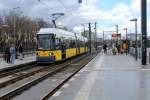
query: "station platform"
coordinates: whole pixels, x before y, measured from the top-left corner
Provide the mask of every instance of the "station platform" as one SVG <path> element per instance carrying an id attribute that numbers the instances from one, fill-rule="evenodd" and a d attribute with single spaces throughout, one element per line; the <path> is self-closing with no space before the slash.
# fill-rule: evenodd
<path id="1" fill-rule="evenodd" d="M 24 64 L 36 61 L 36 56 L 32 55 L 33 56 L 28 56 L 23 58 L 22 60 L 18 59 L 15 60 L 15 64 L 8 63 L 2 59 L 0 59 L 0 70 L 2 70 L 6 68 L 14 67 L 15 66 Z"/>
<path id="2" fill-rule="evenodd" d="M 149 65 L 145 66 L 141 65 L 140 61 L 135 61 L 135 60 L 132 56 L 123 54 L 124 55 L 116 55 L 108 54 L 106 55 L 102 54 L 98 54 L 96 58 L 95 58 L 90 62 L 71 79 L 60 89 L 48 100 L 150 100 L 150 94 L 149 96 L 150 90 L 150 69 Z"/>

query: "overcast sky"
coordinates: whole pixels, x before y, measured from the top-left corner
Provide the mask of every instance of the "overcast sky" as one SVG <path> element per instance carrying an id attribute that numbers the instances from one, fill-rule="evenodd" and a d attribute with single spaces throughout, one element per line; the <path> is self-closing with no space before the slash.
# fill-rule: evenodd
<path id="1" fill-rule="evenodd" d="M 135 17 L 138 18 L 138 32 L 140 32 L 140 0 L 83 0 L 83 2 L 80 6 L 78 3 L 78 0 L 29 0 L 0 0 L 0 15 L 6 14 L 8 12 L 14 8 L 19 6 L 21 8 L 14 11 L 18 12 L 22 12 L 25 15 L 35 18 L 40 17 L 47 21 L 51 20 L 50 16 L 52 13 L 56 13 L 61 12 L 65 13 L 65 16 L 62 17 L 57 20 L 57 24 L 61 24 L 70 28 L 73 28 L 77 30 L 82 30 L 81 24 L 87 23 L 89 22 L 93 22 L 97 21 L 98 23 L 98 32 L 101 32 L 101 30 L 115 30 L 115 25 L 118 24 L 119 26 L 120 32 L 124 33 L 123 28 L 128 27 L 128 31 L 132 33 L 134 33 L 134 23 L 129 21 L 131 19 Z M 147 0 L 148 4 L 148 33 L 150 34 L 150 7 L 150 0 Z"/>

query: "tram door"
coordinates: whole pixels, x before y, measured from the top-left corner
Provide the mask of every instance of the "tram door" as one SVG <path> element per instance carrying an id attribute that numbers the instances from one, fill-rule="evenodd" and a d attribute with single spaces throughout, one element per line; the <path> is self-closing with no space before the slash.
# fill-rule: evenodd
<path id="1" fill-rule="evenodd" d="M 80 52 L 80 49 L 78 41 L 79 41 L 76 35 L 76 33 L 74 33 L 75 37 L 76 44 L 75 42 L 76 50 L 76 54 L 77 56 Z"/>
<path id="2" fill-rule="evenodd" d="M 61 47 L 62 55 L 62 59 L 65 59 L 66 57 L 66 46 L 64 41 L 61 41 Z"/>
<path id="3" fill-rule="evenodd" d="M 78 39 L 77 44 L 77 54 L 80 54 L 80 43 Z"/>

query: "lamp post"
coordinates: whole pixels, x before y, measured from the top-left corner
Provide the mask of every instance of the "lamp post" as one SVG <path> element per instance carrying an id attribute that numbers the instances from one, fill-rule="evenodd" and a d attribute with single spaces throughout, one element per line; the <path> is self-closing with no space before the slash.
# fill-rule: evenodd
<path id="1" fill-rule="evenodd" d="M 137 18 L 134 18 L 129 21 L 134 21 L 135 23 L 135 59 L 137 60 L 138 55 L 137 46 Z"/>
<path id="2" fill-rule="evenodd" d="M 105 31 L 103 29 L 103 37 L 102 35 L 103 45 L 105 41 L 104 37 L 105 33 L 104 35 Z"/>
<path id="3" fill-rule="evenodd" d="M 126 54 L 127 56 L 128 48 L 127 45 L 128 47 L 127 43 L 128 45 L 127 38 L 128 40 L 127 33 L 127 28 L 124 28 L 124 29 L 126 32 Z"/>
<path id="4" fill-rule="evenodd" d="M 94 41 L 95 43 L 94 42 L 95 46 L 96 52 L 98 48 L 96 47 L 98 47 L 97 40 L 97 23 L 96 22 L 94 23 L 89 23 L 91 22 L 87 23 L 82 24 L 84 28 L 84 35 L 85 33 L 85 28 L 84 24 L 88 24 L 88 30 L 89 28 L 88 32 L 89 30 L 88 39 L 89 39 L 88 42 L 89 51 L 91 54 L 92 50 L 92 43 L 93 39 L 92 41 L 92 35 L 94 38 L 96 40 Z M 95 35 L 94 37 L 93 34 L 94 35 L 91 30 L 94 29 L 95 31 Z M 94 28 L 92 28 L 92 24 L 94 24 Z"/>
<path id="5" fill-rule="evenodd" d="M 95 21 L 95 29 L 94 27 L 95 31 L 95 44 L 96 52 L 98 48 L 97 47 L 97 23 Z"/>
<path id="6" fill-rule="evenodd" d="M 119 32 L 118 29 L 118 25 L 116 25 L 116 29 L 117 39 L 117 46 L 118 44 L 118 39 L 119 41 L 118 36 Z"/>
<path id="7" fill-rule="evenodd" d="M 90 54 L 91 52 L 91 23 L 89 23 L 89 44 Z"/>
<path id="8" fill-rule="evenodd" d="M 14 32 L 13 30 L 14 33 L 13 34 L 14 43 L 15 43 L 15 39 L 16 27 L 16 22 L 15 17 L 16 17 L 14 13 L 14 17 L 13 28 Z M 18 7 L 13 8 L 14 11 L 18 9 L 20 9 L 19 5 Z"/>

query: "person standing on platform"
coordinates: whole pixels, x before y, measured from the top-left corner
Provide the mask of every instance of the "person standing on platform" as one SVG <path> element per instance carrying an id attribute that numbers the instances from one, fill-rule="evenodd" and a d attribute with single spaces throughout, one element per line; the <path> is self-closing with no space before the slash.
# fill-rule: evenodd
<path id="1" fill-rule="evenodd" d="M 5 51 L 5 59 L 7 63 L 10 63 L 10 50 L 9 45 L 7 45 Z"/>
<path id="2" fill-rule="evenodd" d="M 23 51 L 22 44 L 20 44 L 19 48 L 19 52 L 20 60 L 22 60 L 23 56 L 22 52 L 23 54 Z"/>
<path id="3" fill-rule="evenodd" d="M 127 43 L 124 43 L 123 46 L 123 48 L 126 54 L 128 54 L 128 47 Z"/>
<path id="4" fill-rule="evenodd" d="M 107 54 L 107 45 L 105 43 L 103 46 L 104 53 Z"/>
<path id="5" fill-rule="evenodd" d="M 117 49 L 119 55 L 120 53 L 120 45 L 117 45 Z"/>
<path id="6" fill-rule="evenodd" d="M 115 55 L 117 54 L 117 49 L 114 43 L 112 46 L 112 54 Z"/>
<path id="7" fill-rule="evenodd" d="M 11 44 L 10 51 L 10 60 L 13 65 L 15 62 L 16 51 L 15 46 L 14 44 Z"/>

